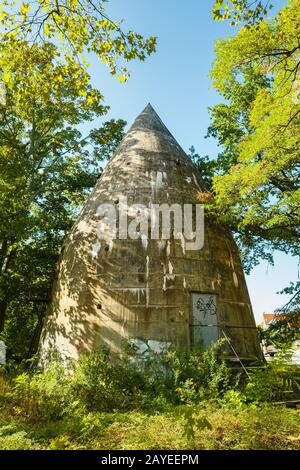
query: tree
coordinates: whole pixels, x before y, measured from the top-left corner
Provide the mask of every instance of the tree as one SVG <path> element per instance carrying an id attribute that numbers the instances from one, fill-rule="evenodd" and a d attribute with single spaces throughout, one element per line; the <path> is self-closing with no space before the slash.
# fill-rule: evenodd
<path id="1" fill-rule="evenodd" d="M 295 256 L 299 256 L 300 188 L 299 178 L 300 158 L 300 89 L 299 78 L 300 62 L 299 58 L 300 8 L 300 0 L 292 0 L 271 20 L 264 20 L 253 26 L 241 27 L 236 36 L 217 42 L 215 60 L 212 73 L 215 88 L 229 100 L 230 105 L 219 105 L 212 110 L 213 122 L 209 132 L 217 137 L 220 143 L 226 147 L 221 158 L 226 167 L 213 178 L 213 190 L 215 194 L 215 211 L 221 219 L 237 232 L 250 260 L 257 259 L 261 256 L 269 256 L 268 250 L 280 249 Z M 235 91 L 246 88 L 251 94 L 247 112 L 239 116 L 235 114 L 235 101 L 239 94 Z M 246 86 L 249 79 L 249 69 L 258 86 Z M 233 124 L 230 125 L 229 115 L 233 111 Z"/>
<path id="2" fill-rule="evenodd" d="M 239 77 L 232 75 L 225 83 L 221 94 L 226 101 L 209 109 L 211 123 L 208 129 L 206 137 L 212 137 L 216 139 L 218 144 L 222 150 L 217 157 L 215 173 L 223 175 L 227 174 L 231 167 L 237 163 L 239 152 L 239 146 L 245 135 L 251 133 L 253 129 L 250 122 L 250 110 L 258 92 L 262 89 L 270 90 L 271 80 L 266 75 L 256 71 L 253 67 L 249 66 L 244 68 L 242 82 Z"/>
<path id="3" fill-rule="evenodd" d="M 211 190 L 212 186 L 212 180 L 217 170 L 217 163 L 214 159 L 210 159 L 208 155 L 203 156 L 198 154 L 193 146 L 189 149 L 189 153 L 188 155 L 197 167 L 201 176 L 207 187 L 207 190 Z"/>
<path id="4" fill-rule="evenodd" d="M 220 150 L 216 159 L 211 159 L 207 156 L 201 156 L 196 153 L 193 147 L 190 150 L 190 156 L 198 168 L 209 190 L 213 194 L 213 184 L 214 178 L 218 175 L 226 175 L 237 162 L 239 154 L 239 145 L 245 135 L 253 130 L 250 123 L 250 109 L 259 89 L 269 89 L 271 81 L 266 75 L 257 72 L 250 66 L 245 68 L 243 82 L 235 77 L 231 77 L 221 93 L 225 101 L 210 108 L 209 109 L 211 123 L 208 129 L 206 137 L 212 137 L 217 140 Z M 222 223 L 227 224 L 234 233 L 239 245 L 241 252 L 245 271 L 249 273 L 252 267 L 260 262 L 261 257 L 272 263 L 273 261 L 268 244 L 264 239 L 257 243 L 257 237 L 247 231 L 237 228 L 236 221 L 223 213 L 219 214 L 219 209 L 215 205 L 211 206 L 211 200 L 206 209 L 212 215 L 220 218 L 222 214 Z"/>
<path id="5" fill-rule="evenodd" d="M 82 68 L 86 70 L 87 66 L 86 54 L 93 53 L 108 66 L 110 73 L 114 75 L 118 74 L 120 80 L 124 81 L 128 78 L 129 72 L 124 64 L 136 58 L 142 60 L 155 51 L 156 39 L 152 36 L 146 39 L 141 35 L 132 31 L 124 32 L 121 28 L 121 21 L 112 21 L 106 14 L 104 6 L 107 0 L 41 0 L 24 2 L 19 0 L 15 1 L 5 0 L 0 8 L 0 25 L 2 29 L 0 34 L 1 44 L 0 65 L 3 71 L 4 81 L 8 83 L 13 69 L 7 56 L 7 50 L 16 49 L 16 42 L 25 40 L 30 44 L 40 44 L 50 40 L 58 46 L 57 53 L 58 58 L 64 57 L 66 67 L 74 68 L 74 63 L 80 64 Z M 57 75 L 56 80 L 60 79 L 61 75 Z M 84 85 L 81 90 L 84 92 Z M 85 79 L 89 78 L 86 74 Z"/>
<path id="6" fill-rule="evenodd" d="M 85 137 L 78 129 L 79 124 L 104 115 L 108 107 L 101 105 L 102 95 L 86 82 L 84 95 L 74 79 L 74 73 L 81 80 L 81 67 L 74 64 L 74 70 L 64 69 L 64 64 L 56 62 L 56 48 L 53 44 L 31 45 L 23 41 L 22 55 L 26 60 L 20 60 L 16 73 L 12 74 L 6 96 L 6 102 L 0 105 L 0 196 L 0 321 L 9 351 L 21 356 L 31 343 L 33 332 L 47 304 L 62 241 L 101 170 L 101 160 L 108 159 L 123 135 L 124 120 L 108 121 L 98 129 L 94 129 Z M 64 81 L 54 81 L 59 74 L 63 74 Z M 43 73 L 43 80 L 37 80 L 39 72 Z"/>
<path id="7" fill-rule="evenodd" d="M 262 1 L 258 0 L 251 1 L 245 0 L 216 0 L 212 11 L 214 19 L 218 21 L 226 20 L 230 20 L 230 24 L 234 26 L 242 22 L 248 25 L 254 25 L 258 23 L 264 19 L 264 18 L 273 7 L 269 0 Z"/>

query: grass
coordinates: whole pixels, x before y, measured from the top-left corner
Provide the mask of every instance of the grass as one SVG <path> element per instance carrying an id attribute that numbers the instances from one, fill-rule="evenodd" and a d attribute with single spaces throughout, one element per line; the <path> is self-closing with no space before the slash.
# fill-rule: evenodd
<path id="1" fill-rule="evenodd" d="M 272 406 L 250 406 L 244 405 L 238 409 L 227 409 L 206 402 L 200 405 L 175 407 L 171 412 L 161 412 L 154 414 L 142 412 L 89 413 L 76 415 L 58 420 L 48 420 L 41 422 L 27 418 L 17 406 L 0 410 L 0 450 L 13 449 L 115 449 L 123 450 L 138 449 L 198 449 L 233 450 L 237 449 L 300 450 L 300 410 L 293 410 Z"/>
<path id="2" fill-rule="evenodd" d="M 300 411 L 270 404 L 285 397 L 286 393 L 294 397 L 299 396 L 299 374 L 281 362 L 258 368 L 245 380 L 229 369 L 223 361 L 217 360 L 214 348 L 201 353 L 185 354 L 181 352 L 171 352 L 168 356 L 168 374 L 162 372 L 161 359 L 154 358 L 154 362 L 149 362 L 147 371 L 134 363 L 121 358 L 113 363 L 105 352 L 94 352 L 81 358 L 75 368 L 67 369 L 61 362 L 54 362 L 44 371 L 23 372 L 16 375 L 5 369 L 0 374 L 0 450 L 43 449 L 173 450 L 197 449 L 226 450 L 300 450 Z"/>

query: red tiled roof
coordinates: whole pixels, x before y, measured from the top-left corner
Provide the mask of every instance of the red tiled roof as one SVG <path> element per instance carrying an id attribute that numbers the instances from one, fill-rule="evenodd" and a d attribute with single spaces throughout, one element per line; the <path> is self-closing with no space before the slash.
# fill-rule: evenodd
<path id="1" fill-rule="evenodd" d="M 278 319 L 284 319 L 288 316 L 286 314 L 274 313 L 263 313 L 264 324 L 265 323 L 267 325 L 272 322 L 275 318 Z"/>

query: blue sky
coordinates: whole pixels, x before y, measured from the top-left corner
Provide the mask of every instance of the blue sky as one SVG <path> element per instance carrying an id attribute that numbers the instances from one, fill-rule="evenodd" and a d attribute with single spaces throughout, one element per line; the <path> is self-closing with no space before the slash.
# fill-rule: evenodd
<path id="1" fill-rule="evenodd" d="M 155 35 L 158 39 L 157 52 L 144 62 L 130 63 L 128 67 L 133 74 L 126 84 L 121 84 L 114 78 L 110 76 L 105 66 L 92 58 L 90 71 L 94 85 L 104 93 L 105 99 L 110 106 L 109 118 L 124 118 L 130 125 L 149 101 L 186 152 L 192 144 L 200 155 L 216 156 L 218 149 L 214 139 L 204 139 L 209 122 L 208 107 L 220 102 L 220 97 L 212 88 L 209 73 L 214 56 L 214 40 L 234 34 L 234 29 L 224 22 L 220 23 L 213 21 L 210 12 L 214 0 L 188 0 L 184 2 L 177 0 L 112 0 L 107 5 L 107 12 L 114 20 L 125 18 L 124 29 L 131 29 L 145 35 Z M 275 294 L 292 280 L 296 280 L 298 275 L 297 260 L 279 253 L 275 257 L 275 267 L 262 263 L 246 278 L 256 318 L 261 321 L 263 311 L 270 311 L 286 302 L 289 297 Z M 274 0 L 277 7 L 285 2 Z M 94 121 L 93 128 L 98 123 Z"/>

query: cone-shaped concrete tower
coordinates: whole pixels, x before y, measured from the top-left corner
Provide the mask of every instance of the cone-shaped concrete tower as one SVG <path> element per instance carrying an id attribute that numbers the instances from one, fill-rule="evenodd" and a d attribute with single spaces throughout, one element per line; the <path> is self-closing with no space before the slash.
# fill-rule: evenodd
<path id="1" fill-rule="evenodd" d="M 143 355 L 151 348 L 158 352 L 170 343 L 188 348 L 194 345 L 207 346 L 225 333 L 231 340 L 236 353 L 242 357 L 261 356 L 252 310 L 237 248 L 230 234 L 220 226 L 205 219 L 204 248 L 195 250 L 187 249 L 187 240 L 184 233 L 172 232 L 169 239 L 153 239 L 150 226 L 146 234 L 134 238 L 119 234 L 121 209 L 125 207 L 129 225 L 137 214 L 147 212 L 153 204 L 177 204 L 177 208 L 194 202 L 197 193 L 205 191 L 205 186 L 198 171 L 149 104 L 138 117 L 122 141 L 116 153 L 103 172 L 66 241 L 61 255 L 58 277 L 54 286 L 52 302 L 42 336 L 41 351 L 57 350 L 63 354 L 76 358 L 81 352 L 99 348 L 103 344 L 116 351 L 121 350 L 123 340 L 132 341 Z M 111 206 L 116 214 L 116 237 L 112 226 L 102 221 L 109 215 Z M 134 203 L 141 205 L 141 209 L 133 208 Z M 175 214 L 171 226 L 175 224 Z"/>

